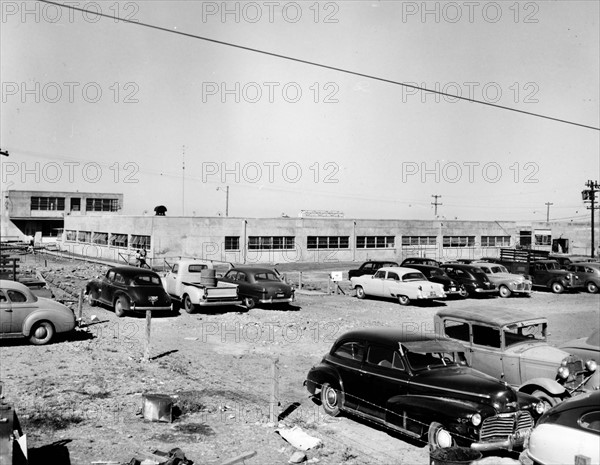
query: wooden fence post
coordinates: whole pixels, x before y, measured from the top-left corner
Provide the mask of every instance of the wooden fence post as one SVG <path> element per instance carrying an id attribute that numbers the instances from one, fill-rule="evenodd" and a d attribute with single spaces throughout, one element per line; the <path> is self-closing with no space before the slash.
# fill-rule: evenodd
<path id="1" fill-rule="evenodd" d="M 144 361 L 149 362 L 150 360 L 150 351 L 151 321 L 151 314 L 152 314 L 151 310 L 146 310 L 146 337 L 145 346 Z"/>
<path id="2" fill-rule="evenodd" d="M 272 375 L 272 380 L 270 402 L 270 422 L 276 425 L 278 421 L 279 399 L 279 365 L 278 367 L 279 359 L 277 358 L 273 360 L 271 373 Z"/>
<path id="3" fill-rule="evenodd" d="M 79 295 L 78 304 L 78 326 L 81 326 L 82 318 L 82 314 L 84 295 L 84 291 L 83 287 L 80 291 Z"/>

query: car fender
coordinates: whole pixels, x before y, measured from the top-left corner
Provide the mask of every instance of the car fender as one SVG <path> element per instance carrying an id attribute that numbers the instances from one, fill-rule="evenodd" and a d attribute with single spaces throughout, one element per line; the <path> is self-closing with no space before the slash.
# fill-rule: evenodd
<path id="1" fill-rule="evenodd" d="M 556 381 L 549 378 L 534 378 L 529 380 L 519 387 L 519 392 L 530 394 L 537 390 L 543 390 L 552 395 L 557 396 L 563 395 L 566 391 L 563 385 L 562 385 Z"/>
<path id="2" fill-rule="evenodd" d="M 305 383 L 310 393 L 314 395 L 317 390 L 320 390 L 322 384 L 326 382 L 333 385 L 339 386 L 342 391 L 344 391 L 343 382 L 337 370 L 331 366 L 323 364 L 319 364 L 311 369 L 308 374 Z"/>
<path id="3" fill-rule="evenodd" d="M 118 291 L 114 293 L 113 298 L 111 305 L 114 306 L 117 301 L 120 297 L 124 297 L 126 301 L 131 308 L 133 302 L 134 305 L 136 303 L 135 302 L 127 292 L 123 291 Z"/>
<path id="4" fill-rule="evenodd" d="M 204 294 L 204 288 L 200 288 L 193 286 L 188 285 L 183 288 L 182 297 L 186 294 L 190 296 L 192 303 L 197 304 L 204 299 L 202 299 L 202 298 Z"/>
<path id="5" fill-rule="evenodd" d="M 420 421 L 426 425 L 435 419 L 447 425 L 454 423 L 460 422 L 459 419 L 465 419 L 476 413 L 480 413 L 484 418 L 495 414 L 494 409 L 487 405 L 469 401 L 435 397 L 414 395 L 399 395 L 388 399 L 386 407 L 387 409 L 386 420 L 391 423 L 397 423 L 400 414 L 405 412 L 411 418 Z"/>
<path id="6" fill-rule="evenodd" d="M 94 293 L 98 296 L 100 295 L 101 291 L 101 284 L 98 280 L 94 280 L 89 282 L 88 282 L 86 286 L 85 293 L 88 294 Z M 93 297 L 96 298 L 98 297 Z"/>
<path id="7" fill-rule="evenodd" d="M 22 327 L 22 334 L 28 338 L 34 325 L 41 321 L 49 321 L 54 327 L 56 333 L 67 332 L 74 328 L 75 324 L 74 316 L 70 319 L 65 316 L 56 314 L 56 313 L 49 310 L 40 309 L 29 314 L 24 321 Z"/>

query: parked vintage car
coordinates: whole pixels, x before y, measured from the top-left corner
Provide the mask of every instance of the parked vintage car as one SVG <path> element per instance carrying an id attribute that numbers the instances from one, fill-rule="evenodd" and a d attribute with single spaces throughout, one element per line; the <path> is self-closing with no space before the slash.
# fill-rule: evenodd
<path id="1" fill-rule="evenodd" d="M 114 266 L 109 268 L 104 277 L 90 280 L 87 284 L 85 292 L 91 305 L 103 304 L 113 308 L 118 317 L 125 316 L 128 311 L 143 311 L 147 310 L 158 311 L 173 311 L 171 300 L 162 285 L 160 276 L 153 271 L 131 266 Z"/>
<path id="2" fill-rule="evenodd" d="M 66 333 L 71 331 L 75 328 L 76 322 L 73 311 L 61 303 L 45 298 L 35 296 L 28 287 L 18 282 L 6 280 L 0 280 L 0 338 L 27 337 L 32 344 L 42 345 L 51 341 L 57 333 Z"/>
<path id="3" fill-rule="evenodd" d="M 566 267 L 567 271 L 572 272 L 576 277 L 577 282 L 583 285 L 589 293 L 598 293 L 600 286 L 600 263 L 574 263 Z"/>
<path id="4" fill-rule="evenodd" d="M 486 274 L 478 267 L 466 264 L 442 264 L 440 267 L 447 273 L 450 278 L 454 279 L 462 285 L 464 286 L 469 296 L 486 295 L 493 295 L 498 293 L 498 290 L 495 285 L 491 282 Z"/>
<path id="5" fill-rule="evenodd" d="M 562 350 L 586 360 L 592 359 L 598 364 L 600 364 L 600 330 L 596 329 L 587 337 L 580 338 L 569 341 L 559 346 Z"/>
<path id="6" fill-rule="evenodd" d="M 569 400 L 547 411 L 540 419 L 529 437 L 527 450 L 521 455 L 521 464 L 552 465 L 577 464 L 576 456 L 588 457 L 589 461 L 582 460 L 578 463 L 600 464 L 600 391 L 596 391 Z"/>
<path id="7" fill-rule="evenodd" d="M 482 262 L 491 263 L 502 264 L 502 261 L 499 259 L 501 258 L 493 257 L 482 257 L 477 261 Z"/>
<path id="8" fill-rule="evenodd" d="M 405 259 L 404 259 L 400 266 L 405 267 L 410 267 L 410 265 L 416 264 L 420 264 L 439 267 L 441 263 L 436 260 L 428 258 L 422 257 L 409 257 Z"/>
<path id="9" fill-rule="evenodd" d="M 373 296 L 397 299 L 400 305 L 407 305 L 413 301 L 423 301 L 437 299 L 444 299 L 446 295 L 443 288 L 443 285 L 428 281 L 420 271 L 411 268 L 395 267 L 385 267 L 380 269 L 372 276 L 367 276 L 355 277 L 351 279 L 351 287 L 356 290 L 356 295 L 359 299 L 363 299 L 367 296 Z"/>
<path id="10" fill-rule="evenodd" d="M 532 396 L 517 392 L 506 384 L 466 365 L 463 346 L 451 340 L 394 329 L 377 328 L 352 331 L 340 336 L 319 364 L 309 370 L 305 384 L 311 395 L 317 396 L 325 412 L 334 415 L 345 412 L 357 415 L 418 440 L 423 438 L 433 448 L 461 445 L 480 450 L 509 449 L 521 446 L 538 417 L 544 410 L 544 405 Z"/>
<path id="11" fill-rule="evenodd" d="M 442 337 L 448 337 L 464 345 L 469 365 L 490 375 L 502 379 L 520 391 L 536 396 L 551 406 L 565 399 L 600 387 L 596 362 L 575 356 L 566 351 L 549 345 L 547 341 L 547 332 L 548 320 L 518 309 L 494 309 L 476 307 L 464 309 L 440 309 L 434 318 L 435 331 Z"/>
<path id="12" fill-rule="evenodd" d="M 280 277 L 274 270 L 266 268 L 250 267 L 236 267 L 227 271 L 220 281 L 232 283 L 238 285 L 238 293 L 244 304 L 248 309 L 252 309 L 258 304 L 274 304 L 283 303 L 285 304 L 293 302 L 295 298 L 295 291 L 293 287 L 282 281 Z"/>
<path id="13" fill-rule="evenodd" d="M 443 285 L 444 291 L 448 297 L 456 295 L 463 297 L 467 297 L 468 294 L 465 288 L 456 281 L 450 278 L 443 269 L 434 266 L 417 264 L 414 264 L 409 267 L 420 271 L 429 281 L 438 283 Z"/>
<path id="14" fill-rule="evenodd" d="M 348 279 L 355 277 L 366 275 L 373 275 L 379 268 L 384 267 L 395 267 L 399 266 L 398 263 L 390 261 L 366 261 L 357 269 L 349 270 L 348 275 Z"/>
<path id="15" fill-rule="evenodd" d="M 497 287 L 500 297 L 507 298 L 514 294 L 525 296 L 530 296 L 532 291 L 532 282 L 530 278 L 523 275 L 510 273 L 503 265 L 483 262 L 473 262 L 472 265 L 476 266 L 482 270 L 487 275 L 489 280 Z"/>

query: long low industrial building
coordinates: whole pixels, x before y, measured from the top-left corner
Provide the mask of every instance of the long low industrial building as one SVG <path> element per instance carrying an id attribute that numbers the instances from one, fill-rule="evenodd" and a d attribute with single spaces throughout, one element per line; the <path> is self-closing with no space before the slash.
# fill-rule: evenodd
<path id="1" fill-rule="evenodd" d="M 237 263 L 282 263 L 289 262 L 362 261 L 369 259 L 401 260 L 408 256 L 424 256 L 443 260 L 497 256 L 500 248 L 519 246 L 552 251 L 586 255 L 590 253 L 590 227 L 584 223 L 537 223 L 486 221 L 406 220 L 324 218 L 253 218 L 102 215 L 104 216 L 65 216 L 64 231 L 59 237 L 59 247 L 74 254 L 118 261 L 128 260 L 140 248 L 146 249 L 149 261 L 156 264 L 164 259 L 176 257 L 193 257 Z"/>

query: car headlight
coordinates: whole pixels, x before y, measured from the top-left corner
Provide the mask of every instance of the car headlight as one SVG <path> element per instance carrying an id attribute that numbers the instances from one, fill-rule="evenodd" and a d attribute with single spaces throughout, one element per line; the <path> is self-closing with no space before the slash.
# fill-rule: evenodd
<path id="1" fill-rule="evenodd" d="M 545 412 L 547 408 L 547 404 L 544 402 L 538 402 L 535 406 L 536 414 L 537 412 L 540 416 L 541 415 Z"/>
<path id="2" fill-rule="evenodd" d="M 569 369 L 565 366 L 560 366 L 558 370 L 558 376 L 563 379 L 567 379 L 569 375 Z"/>
<path id="3" fill-rule="evenodd" d="M 565 277 L 566 280 L 571 280 L 572 278 L 572 274 L 568 273 Z"/>
<path id="4" fill-rule="evenodd" d="M 480 414 L 479 413 L 475 413 L 470 417 L 471 423 L 475 426 L 477 426 L 481 424 L 482 419 Z"/>
<path id="5" fill-rule="evenodd" d="M 587 360 L 585 365 L 587 370 L 590 372 L 595 372 L 597 369 L 597 363 L 595 360 L 589 359 L 591 360 Z"/>

